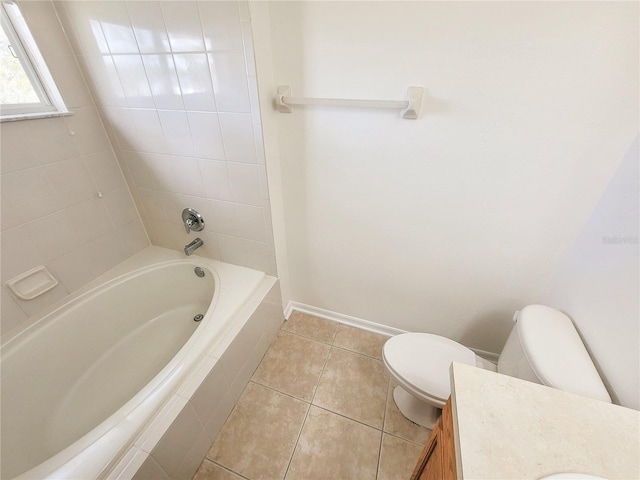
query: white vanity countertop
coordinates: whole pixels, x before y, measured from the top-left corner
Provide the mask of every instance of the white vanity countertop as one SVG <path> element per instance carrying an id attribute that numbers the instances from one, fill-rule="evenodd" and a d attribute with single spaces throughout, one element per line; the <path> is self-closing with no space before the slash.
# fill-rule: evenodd
<path id="1" fill-rule="evenodd" d="M 452 404 L 458 478 L 471 479 L 537 479 L 558 472 L 578 472 L 613 479 L 640 479 L 640 412 L 554 389 L 463 364 L 453 363 L 451 367 Z"/>

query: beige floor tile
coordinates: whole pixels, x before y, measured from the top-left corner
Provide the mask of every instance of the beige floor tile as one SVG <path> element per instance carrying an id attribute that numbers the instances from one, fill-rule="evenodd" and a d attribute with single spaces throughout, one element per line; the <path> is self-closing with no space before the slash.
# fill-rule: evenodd
<path id="1" fill-rule="evenodd" d="M 218 436 L 207 456 L 211 460 L 235 472 L 252 480 L 266 479 L 271 480 L 283 478 L 308 408 L 309 404 L 250 382 Z"/>
<path id="2" fill-rule="evenodd" d="M 391 380 L 389 387 L 384 425 L 384 431 L 391 434 L 423 446 L 426 442 L 431 432 L 431 430 L 416 424 L 411 421 L 404 416 L 397 407 L 393 398 L 393 391 L 397 384 L 395 381 Z"/>
<path id="3" fill-rule="evenodd" d="M 319 406 L 376 428 L 382 429 L 389 376 L 382 362 L 378 360 L 337 348 L 332 348 L 323 373 L 321 377 L 312 403 Z"/>
<path id="4" fill-rule="evenodd" d="M 244 480 L 239 476 L 234 474 L 206 459 L 202 463 L 192 480 Z"/>
<path id="5" fill-rule="evenodd" d="M 381 360 L 382 360 L 382 347 L 389 337 L 357 328 L 345 325 L 339 325 L 334 341 L 334 345 Z"/>
<path id="6" fill-rule="evenodd" d="M 375 479 L 379 452 L 381 432 L 372 428 L 311 405 L 308 416 L 306 420 L 286 477 L 287 480 L 308 480 L 345 479 L 362 480 Z"/>
<path id="7" fill-rule="evenodd" d="M 387 434 L 383 434 L 381 454 L 377 480 L 409 480 L 423 448 L 417 445 Z"/>
<path id="8" fill-rule="evenodd" d="M 282 329 L 290 332 L 299 334 L 321 342 L 332 344 L 338 327 L 337 323 L 310 315 L 295 311 L 288 320 L 284 322 Z"/>
<path id="9" fill-rule="evenodd" d="M 315 341 L 284 331 L 280 331 L 276 339 L 267 352 L 253 377 L 253 381 L 310 402 L 319 379 L 330 349 L 329 345 Z"/>

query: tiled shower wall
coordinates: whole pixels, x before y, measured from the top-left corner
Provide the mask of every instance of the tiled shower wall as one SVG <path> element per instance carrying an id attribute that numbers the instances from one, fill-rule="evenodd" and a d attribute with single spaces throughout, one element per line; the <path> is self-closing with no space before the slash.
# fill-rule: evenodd
<path id="1" fill-rule="evenodd" d="M 204 246 L 197 253 L 228 262 L 258 269 L 276 275 L 275 259 L 257 93 L 248 3 L 234 1 L 56 1 L 56 7 L 95 95 L 115 149 L 152 243 L 161 246 L 181 250 L 184 245 L 198 236 L 204 240 Z M 186 233 L 181 220 L 181 210 L 186 207 L 196 208 L 205 218 L 205 231 Z"/>
<path id="2" fill-rule="evenodd" d="M 47 1 L 26 1 L 19 4 L 72 116 L 4 122 L 0 126 L 2 207 L 1 216 L 1 265 L 2 297 L 1 329 L 3 333 L 25 325 L 28 319 L 148 245 L 148 240 L 92 98 L 82 76 L 52 3 Z M 4 285 L 6 281 L 39 265 L 46 265 L 60 283 L 55 288 L 33 300 L 21 301 L 13 298 Z"/>

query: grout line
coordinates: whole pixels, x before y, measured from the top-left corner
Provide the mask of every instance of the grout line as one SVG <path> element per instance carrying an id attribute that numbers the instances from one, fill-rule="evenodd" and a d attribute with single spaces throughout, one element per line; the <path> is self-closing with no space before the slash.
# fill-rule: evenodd
<path id="1" fill-rule="evenodd" d="M 301 423 L 299 431 L 288 461 L 283 478 L 283 480 L 285 479 L 287 475 L 289 470 L 299 442 L 302 432 L 307 420 L 312 403 L 308 403 L 307 411 L 306 412 L 302 423 Z"/>
<path id="2" fill-rule="evenodd" d="M 370 359 L 383 363 L 383 360 L 380 358 L 373 357 L 369 355 L 340 346 L 334 345 L 332 346 L 334 347 L 341 350 L 356 354 L 366 358 Z"/>
<path id="3" fill-rule="evenodd" d="M 381 460 L 382 454 L 382 449 L 385 432 L 385 428 L 386 416 L 388 406 L 389 398 L 390 398 L 389 391 L 391 383 L 391 377 L 389 377 L 387 387 L 387 393 L 385 401 L 385 405 L 383 414 L 383 418 L 381 434 L 380 444 L 378 456 L 378 463 L 376 473 L 376 480 L 377 480 L 380 473 Z"/>
<path id="4" fill-rule="evenodd" d="M 323 375 L 325 370 L 328 359 L 331 353 L 331 345 L 326 355 L 322 370 L 319 376 L 313 391 L 312 398 L 306 413 L 299 432 L 292 452 L 285 473 L 285 479 L 290 467 L 303 429 L 309 415 L 310 409 L 313 404 L 318 386 Z"/>
<path id="5" fill-rule="evenodd" d="M 285 331 L 285 332 L 300 336 L 301 337 L 308 339 L 327 345 L 333 345 L 333 340 L 331 340 L 331 342 L 324 341 L 307 335 L 302 334 L 298 332 L 291 331 L 284 328 L 285 325 L 288 320 L 285 320 L 285 322 L 281 328 L 281 330 Z M 334 333 L 334 337 L 335 339 L 335 335 Z M 336 322 L 331 322 L 334 323 Z"/>
<path id="6" fill-rule="evenodd" d="M 343 418 L 359 424 L 366 427 L 370 428 L 379 432 L 384 433 L 382 429 L 378 428 L 355 419 L 347 416 L 343 414 L 333 411 L 326 407 L 322 407 L 322 406 L 315 404 L 311 405 L 315 407 L 323 410 L 329 413 L 339 416 Z"/>
<path id="7" fill-rule="evenodd" d="M 233 474 L 234 475 L 246 480 L 249 480 L 249 478 L 225 466 L 213 461 L 209 460 L 210 462 L 224 470 Z"/>
<path id="8" fill-rule="evenodd" d="M 311 404 L 311 402 L 286 392 L 279 390 L 276 388 L 269 385 L 263 384 L 258 381 L 257 381 L 252 378 L 249 383 L 252 383 L 258 386 L 263 387 L 272 391 L 302 402 L 307 404 Z"/>

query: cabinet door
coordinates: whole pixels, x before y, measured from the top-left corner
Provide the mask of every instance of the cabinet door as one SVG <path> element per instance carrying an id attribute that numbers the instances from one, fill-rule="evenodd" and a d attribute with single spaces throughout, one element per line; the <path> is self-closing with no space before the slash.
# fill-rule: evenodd
<path id="1" fill-rule="evenodd" d="M 453 480 L 457 479 L 456 468 L 455 449 L 453 427 L 453 421 L 451 408 L 451 399 L 449 398 L 440 418 L 438 420 L 428 440 L 411 477 L 411 480 Z"/>
<path id="2" fill-rule="evenodd" d="M 443 465 L 442 460 L 443 456 L 441 440 L 442 432 L 442 418 L 439 418 L 430 436 L 420 457 L 412 475 L 411 480 L 439 480 L 443 478 Z"/>

